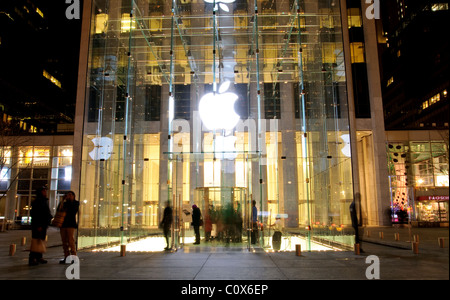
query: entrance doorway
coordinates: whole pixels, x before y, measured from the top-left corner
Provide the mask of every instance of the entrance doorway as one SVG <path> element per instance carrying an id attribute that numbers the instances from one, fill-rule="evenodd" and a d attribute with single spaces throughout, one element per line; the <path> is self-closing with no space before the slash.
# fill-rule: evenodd
<path id="1" fill-rule="evenodd" d="M 168 162 L 169 192 L 170 201 L 173 205 L 174 223 L 172 234 L 173 239 L 172 246 L 178 248 L 189 246 L 195 242 L 195 233 L 192 224 L 192 208 L 194 204 L 200 209 L 203 223 L 200 229 L 201 245 L 196 248 L 204 246 L 217 247 L 228 247 L 238 249 L 259 247 L 258 243 L 251 244 L 252 231 L 256 235 L 257 228 L 253 228 L 251 216 L 252 191 L 250 176 L 253 159 L 249 153 L 236 154 L 235 159 L 217 159 L 214 154 L 172 153 L 167 156 L 171 157 Z"/>

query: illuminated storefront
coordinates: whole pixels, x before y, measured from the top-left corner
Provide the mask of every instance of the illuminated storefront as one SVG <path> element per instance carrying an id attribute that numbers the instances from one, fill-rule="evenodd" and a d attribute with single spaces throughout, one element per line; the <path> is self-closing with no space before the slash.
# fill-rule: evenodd
<path id="1" fill-rule="evenodd" d="M 47 186 L 49 191 L 48 196 L 50 209 L 54 212 L 58 202 L 67 191 L 71 190 L 72 175 L 73 141 L 73 136 L 20 136 L 10 138 L 10 146 L 6 146 L 0 147 L 1 167 L 0 194 L 1 192 L 0 215 L 3 221 L 5 215 L 10 228 L 19 228 L 24 225 L 29 225 L 31 203 L 35 197 L 35 190 L 40 187 Z"/>
<path id="2" fill-rule="evenodd" d="M 392 221 L 401 223 L 410 220 L 417 226 L 448 226 L 448 190 L 449 184 L 448 143 L 438 131 L 424 131 L 406 132 L 391 132 L 387 134 L 393 136 L 400 134 L 404 137 L 393 139 L 387 143 L 392 215 Z"/>
<path id="3" fill-rule="evenodd" d="M 352 171 L 342 28 L 339 1 L 292 1 L 114 0 L 92 0 L 89 52 L 83 131 L 80 189 L 81 210 L 78 246 L 84 248 L 128 243 L 135 238 L 161 233 L 158 227 L 166 201 L 170 201 L 176 216 L 173 232 L 176 248 L 194 236 L 188 219 L 182 219 L 183 213 L 193 204 L 200 206 L 204 219 L 228 209 L 241 220 L 238 242 L 249 247 L 251 200 L 257 201 L 260 240 L 256 246 L 265 246 L 269 224 L 273 224 L 277 215 L 281 216 L 286 235 L 303 239 L 307 250 L 312 250 L 312 244 L 352 246 L 354 241 L 349 210 L 353 197 Z M 215 223 L 213 234 L 219 235 L 220 223 Z"/>

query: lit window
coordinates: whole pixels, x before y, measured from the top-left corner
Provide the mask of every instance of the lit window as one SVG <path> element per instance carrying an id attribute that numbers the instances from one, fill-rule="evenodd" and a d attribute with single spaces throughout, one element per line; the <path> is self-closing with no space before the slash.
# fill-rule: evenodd
<path id="1" fill-rule="evenodd" d="M 38 8 L 36 8 L 36 13 L 38 13 L 43 19 L 44 17 L 44 15 L 42 11 Z"/>
<path id="2" fill-rule="evenodd" d="M 61 88 L 61 82 L 54 77 L 45 70 L 43 72 L 43 76 L 49 80 L 54 84 L 60 88 Z"/>
<path id="3" fill-rule="evenodd" d="M 388 86 L 390 86 L 394 81 L 394 77 L 392 77 L 388 80 L 387 85 Z"/>
<path id="4" fill-rule="evenodd" d="M 348 11 L 348 28 L 357 27 L 361 27 L 362 25 L 361 15 L 360 10 L 359 8 L 349 8 Z"/>
<path id="5" fill-rule="evenodd" d="M 95 16 L 95 33 L 98 34 L 105 33 L 107 30 L 108 19 L 108 15 L 104 13 L 100 13 Z"/>
<path id="6" fill-rule="evenodd" d="M 432 4 L 431 9 L 433 11 L 437 11 L 448 10 L 448 3 L 435 3 L 437 4 Z"/>
<path id="7" fill-rule="evenodd" d="M 123 15 L 122 13 L 121 28 L 121 32 L 123 33 L 128 32 L 132 29 L 133 29 L 137 28 L 135 26 L 136 23 L 134 19 L 132 19 L 129 13 L 124 13 Z"/>
<path id="8" fill-rule="evenodd" d="M 364 44 L 361 42 L 355 42 L 357 43 L 352 43 L 350 44 L 351 54 L 351 63 L 363 63 L 365 62 L 364 53 Z"/>

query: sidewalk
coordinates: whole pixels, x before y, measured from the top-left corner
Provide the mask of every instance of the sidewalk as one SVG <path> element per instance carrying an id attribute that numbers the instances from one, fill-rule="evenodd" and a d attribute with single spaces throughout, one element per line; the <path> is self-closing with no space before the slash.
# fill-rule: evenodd
<path id="1" fill-rule="evenodd" d="M 292 252 L 268 253 L 261 250 L 251 253 L 244 249 L 232 250 L 224 248 L 215 248 L 187 246 L 176 252 L 128 252 L 122 258 L 118 252 L 94 252 L 82 251 L 78 252 L 80 280 L 114 280 L 127 279 L 162 280 L 367 280 L 366 271 L 373 261 L 365 262 L 368 256 L 375 255 L 379 258 L 380 280 L 449 280 L 449 250 L 448 229 L 436 228 L 412 228 L 412 235 L 419 235 L 419 254 L 412 253 L 408 228 L 374 227 L 361 230 L 362 241 L 361 246 L 363 252 L 358 255 L 350 251 L 335 252 L 331 251 L 313 252 L 304 252 L 299 256 Z M 48 260 L 48 264 L 31 267 L 28 266 L 28 251 L 31 231 L 27 230 L 14 230 L 0 233 L 0 280 L 16 280 L 35 279 L 66 280 L 66 270 L 71 266 L 58 264 L 63 254 L 58 229 L 50 228 L 48 232 L 48 250 L 44 257 Z M 12 242 L 16 244 L 16 254 L 9 256 L 9 246 Z M 438 237 L 445 237 L 445 248 L 439 248 Z M 22 236 L 27 238 L 27 245 L 21 246 Z M 400 240 L 395 242 L 394 233 L 399 233 Z M 378 236 L 383 230 L 383 240 Z M 367 237 L 367 230 L 370 230 L 370 237 Z"/>

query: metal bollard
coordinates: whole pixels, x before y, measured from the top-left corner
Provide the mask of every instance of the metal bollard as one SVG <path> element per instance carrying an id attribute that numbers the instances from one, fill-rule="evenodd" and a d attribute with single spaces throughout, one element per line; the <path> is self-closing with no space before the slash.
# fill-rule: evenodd
<path id="1" fill-rule="evenodd" d="M 360 245 L 361 244 L 358 243 L 354 244 L 354 250 L 356 255 L 359 255 L 360 253 Z"/>
<path id="2" fill-rule="evenodd" d="M 419 254 L 419 243 L 417 242 L 413 242 L 412 245 L 412 249 L 414 254 Z"/>
<path id="3" fill-rule="evenodd" d="M 367 230 L 367 237 L 370 237 L 370 232 L 371 231 Z"/>
<path id="4" fill-rule="evenodd" d="M 16 244 L 10 244 L 9 254 L 10 256 L 14 256 L 16 251 Z"/>
<path id="5" fill-rule="evenodd" d="M 381 232 L 379 234 L 380 239 L 383 239 L 384 238 L 384 234 L 385 233 Z"/>
<path id="6" fill-rule="evenodd" d="M 296 256 L 301 256 L 301 245 L 300 244 L 296 244 Z"/>
<path id="7" fill-rule="evenodd" d="M 126 256 L 126 245 L 120 245 L 120 256 L 122 257 Z"/>
<path id="8" fill-rule="evenodd" d="M 440 248 L 444 248 L 445 246 L 444 242 L 444 238 L 438 238 L 439 246 Z"/>
<path id="9" fill-rule="evenodd" d="M 394 235 L 395 239 L 395 241 L 399 241 L 400 240 L 399 235 L 399 233 L 395 233 Z"/>
<path id="10" fill-rule="evenodd" d="M 21 242 L 21 246 L 25 246 L 26 244 L 26 237 L 22 237 Z"/>
<path id="11" fill-rule="evenodd" d="M 419 243 L 419 235 L 414 235 L 414 242 Z"/>

